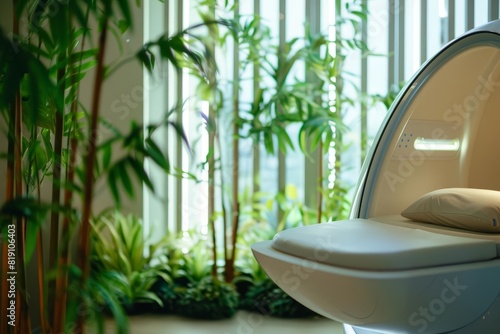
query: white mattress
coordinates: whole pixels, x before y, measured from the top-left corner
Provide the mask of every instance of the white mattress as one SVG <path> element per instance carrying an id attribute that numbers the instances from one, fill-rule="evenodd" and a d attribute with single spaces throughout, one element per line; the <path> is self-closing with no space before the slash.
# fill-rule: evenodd
<path id="1" fill-rule="evenodd" d="M 477 233 L 469 233 L 423 223 L 415 223 L 400 216 L 389 216 L 366 219 L 354 219 L 301 227 L 283 231 L 277 234 L 271 244 L 274 249 L 297 257 L 336 266 L 354 269 L 379 271 L 402 270 L 407 270 L 450 265 L 488 261 L 498 257 L 500 240 L 500 236 Z"/>

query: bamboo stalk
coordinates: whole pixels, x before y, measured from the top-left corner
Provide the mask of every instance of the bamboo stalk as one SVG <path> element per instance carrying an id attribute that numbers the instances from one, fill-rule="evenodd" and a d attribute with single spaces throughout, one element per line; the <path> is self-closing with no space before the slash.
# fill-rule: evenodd
<path id="1" fill-rule="evenodd" d="M 20 310 L 16 314 L 17 325 L 15 329 L 16 333 L 31 333 L 31 328 L 29 312 L 27 286 L 25 270 L 26 248 L 25 242 L 26 230 L 26 219 L 19 217 L 17 221 L 16 242 L 17 256 L 16 267 L 17 272 L 16 301 L 16 309 Z M 23 195 L 22 164 L 22 110 L 20 86 L 15 97 L 14 106 L 14 169 L 13 175 L 14 179 L 14 192 L 16 197 L 20 199 Z M 19 35 L 19 21 L 16 14 L 17 4 L 17 0 L 13 0 L 13 32 L 15 36 Z"/>
<path id="2" fill-rule="evenodd" d="M 80 258 L 79 259 L 79 265 L 82 271 L 81 288 L 83 292 L 86 281 L 90 272 L 90 235 L 91 229 L 90 222 L 94 181 L 94 167 L 96 155 L 98 121 L 99 117 L 99 107 L 104 77 L 104 58 L 106 47 L 106 43 L 108 26 L 108 22 L 110 15 L 110 7 L 104 9 L 104 17 L 99 40 L 96 73 L 93 89 L 93 97 L 91 109 L 91 122 L 89 132 L 88 152 L 85 169 L 85 179 L 83 205 L 79 249 Z M 85 332 L 85 328 L 83 315 L 79 313 L 74 332 L 80 334 Z"/>
<path id="3" fill-rule="evenodd" d="M 16 266 L 18 283 L 16 291 L 18 295 L 16 304 L 19 308 L 19 312 L 17 316 L 19 320 L 18 326 L 16 326 L 16 332 L 21 334 L 26 333 L 31 333 L 31 328 L 29 312 L 28 297 L 26 275 L 26 265 L 25 261 L 26 257 L 26 218 L 19 217 L 17 220 L 17 261 Z M 21 198 L 23 195 L 22 164 L 22 150 L 21 146 L 22 138 L 22 112 L 20 91 L 17 92 L 15 100 L 15 130 L 14 153 L 14 171 L 15 193 L 16 198 Z"/>
<path id="4" fill-rule="evenodd" d="M 40 226 L 37 235 L 37 243 L 36 247 L 37 261 L 37 276 L 39 299 L 39 314 L 40 320 L 41 334 L 47 334 L 49 331 L 49 325 L 47 315 L 46 302 L 45 298 L 46 294 L 45 275 L 43 237 L 43 232 Z M 38 203 L 41 204 L 41 183 L 38 171 L 39 169 L 38 162 L 36 154 L 34 160 L 35 165 L 36 177 L 36 187 Z M 38 130 L 34 125 L 33 130 L 34 134 L 33 136 L 35 139 L 38 135 Z M 40 36 L 38 36 L 38 48 L 42 48 L 42 40 Z M 40 59 L 40 55 L 38 53 L 37 57 L 38 61 Z M 28 185 L 27 187 L 27 193 L 28 191 Z"/>
<path id="5" fill-rule="evenodd" d="M 41 333 L 46 334 L 48 331 L 48 327 L 46 310 L 45 303 L 45 288 L 44 265 L 44 254 L 43 241 L 42 230 L 40 227 L 37 234 L 36 246 L 37 262 L 37 275 L 39 298 L 39 310 Z M 38 160 L 35 154 L 34 161 L 35 168 L 36 174 L 36 187 L 38 203 L 41 204 L 41 183 L 38 171 L 39 171 Z M 37 138 L 38 134 L 37 128 L 33 126 L 32 131 L 32 138 Z M 29 193 L 29 187 L 30 186 L 26 185 L 26 192 Z M 31 169 L 31 165 L 29 168 Z"/>
<path id="6" fill-rule="evenodd" d="M 208 216 L 209 222 L 212 232 L 212 255 L 213 257 L 212 274 L 215 278 L 217 275 L 217 247 L 216 238 L 215 219 L 214 215 L 215 211 L 214 198 L 215 200 L 215 157 L 214 159 L 215 151 L 215 138 L 214 129 L 212 129 L 212 123 L 211 125 L 213 109 L 210 107 L 208 119 L 207 129 L 209 133 L 209 150 L 212 150 L 208 160 Z M 224 247 L 224 252 L 226 251 L 226 247 Z"/>
<path id="7" fill-rule="evenodd" d="M 61 190 L 60 186 L 61 182 L 61 173 L 62 165 L 61 161 L 62 153 L 62 147 L 64 127 L 64 110 L 56 110 L 55 119 L 54 148 L 54 159 L 53 174 L 52 191 L 51 204 L 58 207 L 60 203 Z M 49 266 L 50 270 L 55 270 L 57 266 L 60 242 L 60 222 L 58 210 L 52 210 L 50 221 L 50 235 L 49 258 Z M 48 300 L 48 305 L 55 305 L 56 285 L 56 281 L 52 279 L 49 283 Z M 64 67 L 57 71 L 57 82 L 62 96 L 64 96 L 65 89 L 64 80 L 66 72 Z M 55 319 L 56 315 L 53 308 L 49 308 L 49 317 L 55 324 Z M 62 53 L 58 57 L 58 62 L 63 62 L 65 57 Z"/>
<path id="8" fill-rule="evenodd" d="M 238 123 L 239 117 L 239 82 L 240 78 L 239 73 L 239 46 L 238 39 L 235 39 L 233 58 L 233 81 L 234 79 L 233 88 L 233 147 L 232 186 L 232 194 L 231 225 L 232 229 L 231 240 L 231 253 L 226 272 L 226 282 L 232 282 L 235 275 L 235 270 L 234 265 L 236 254 L 237 235 L 239 227 L 239 215 L 240 205 L 238 196 L 239 190 L 239 127 Z M 235 20 L 239 21 L 239 4 L 236 0 L 236 7 L 234 11 Z"/>
<path id="9" fill-rule="evenodd" d="M 54 310 L 54 333 L 62 333 L 64 330 L 66 315 L 66 307 L 67 297 L 68 279 L 67 266 L 70 261 L 69 252 L 70 234 L 69 236 L 70 224 L 70 218 L 67 213 L 63 219 L 61 235 L 62 236 L 61 253 L 59 257 L 58 274 L 56 282 L 56 290 Z M 74 180 L 74 166 L 76 162 L 76 154 L 78 141 L 73 134 L 70 145 L 70 158 L 67 177 L 69 183 Z M 71 208 L 73 199 L 73 192 L 66 188 L 64 196 L 64 208 Z M 75 99 L 71 108 L 76 112 L 77 104 Z"/>
<path id="10" fill-rule="evenodd" d="M 48 327 L 46 310 L 45 305 L 45 286 L 44 282 L 45 282 L 44 270 L 43 249 L 42 230 L 40 227 L 37 237 L 37 254 L 38 276 L 39 302 L 39 308 L 41 327 L 42 334 L 48 334 Z"/>
<path id="11" fill-rule="evenodd" d="M 229 272 L 226 278 L 227 282 L 231 282 L 234 278 L 234 264 L 236 253 L 236 249 L 237 235 L 239 227 L 239 214 L 240 204 L 238 199 L 239 179 L 239 150 L 238 125 L 234 124 L 233 127 L 233 137 L 234 135 L 233 144 L 233 173 L 232 177 L 233 181 L 232 190 L 233 203 L 232 212 L 232 221 L 231 254 L 230 261 Z M 237 115 L 237 108 L 235 112 Z"/>
<path id="12" fill-rule="evenodd" d="M 61 233 L 63 240 L 61 251 L 59 259 L 58 274 L 56 282 L 56 299 L 55 310 L 54 331 L 58 333 L 63 331 L 66 319 L 66 306 L 67 298 L 68 278 L 67 267 L 70 262 L 69 249 L 70 237 L 69 233 L 70 229 L 70 217 L 66 214 L 63 220 Z M 69 162 L 66 174 L 66 179 L 68 184 L 72 184 L 74 180 L 75 172 L 76 157 L 78 148 L 78 143 L 76 131 L 76 124 L 77 120 L 76 116 L 78 108 L 79 84 L 75 89 L 75 95 L 71 105 L 71 111 L 73 128 L 71 134 L 69 156 Z M 70 189 L 66 188 L 64 195 L 64 208 L 71 208 L 73 200 L 73 193 Z M 85 46 L 85 35 L 81 43 L 80 51 L 83 51 Z M 73 83 L 72 87 L 75 87 L 76 81 L 76 75 L 73 75 Z M 81 67 L 81 55 L 79 61 L 80 67 L 77 72 L 79 72 Z M 86 17 L 88 21 L 88 11 Z"/>

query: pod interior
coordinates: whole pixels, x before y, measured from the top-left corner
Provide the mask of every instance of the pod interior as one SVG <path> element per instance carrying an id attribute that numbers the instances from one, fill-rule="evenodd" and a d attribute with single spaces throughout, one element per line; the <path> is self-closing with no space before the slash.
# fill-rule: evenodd
<path id="1" fill-rule="evenodd" d="M 477 188 L 500 190 L 500 24 L 496 21 L 475 30 L 451 42 L 421 68 L 402 90 L 389 112 L 366 159 L 351 214 L 352 219 L 398 214 L 423 194 L 436 189 L 454 187 Z"/>

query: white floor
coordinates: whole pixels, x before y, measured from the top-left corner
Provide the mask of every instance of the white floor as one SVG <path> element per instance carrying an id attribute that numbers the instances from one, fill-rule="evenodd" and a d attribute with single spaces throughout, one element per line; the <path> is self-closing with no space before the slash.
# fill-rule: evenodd
<path id="1" fill-rule="evenodd" d="M 325 318 L 295 319 L 285 319 L 263 316 L 259 314 L 240 311 L 232 319 L 217 321 L 202 321 L 167 315 L 147 315 L 133 316 L 129 317 L 130 323 L 130 334 L 286 334 L 343 334 L 341 324 Z M 106 333 L 114 334 L 113 325 L 110 321 L 106 326 Z"/>

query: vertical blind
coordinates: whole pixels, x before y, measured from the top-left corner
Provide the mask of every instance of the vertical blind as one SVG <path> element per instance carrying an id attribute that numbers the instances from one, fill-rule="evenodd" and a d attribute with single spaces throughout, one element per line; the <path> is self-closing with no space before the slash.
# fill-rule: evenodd
<path id="1" fill-rule="evenodd" d="M 362 24 L 363 40 L 371 51 L 367 54 L 350 53 L 346 63 L 346 71 L 352 74 L 356 89 L 352 88 L 352 94 L 386 96 L 390 90 L 395 91 L 408 80 L 423 63 L 449 41 L 474 27 L 499 18 L 499 0 L 357 0 L 368 8 L 368 19 Z M 157 109 L 167 110 L 182 101 L 183 112 L 176 115 L 183 125 L 192 144 L 194 153 L 189 153 L 175 135 L 166 131 L 157 134 L 163 142 L 173 165 L 180 169 L 198 174 L 206 182 L 198 182 L 166 175 L 148 166 L 152 178 L 157 186 L 157 194 L 153 195 L 144 190 L 144 220 L 157 236 L 171 230 L 185 230 L 191 227 L 199 227 L 205 233 L 209 213 L 207 171 L 196 168 L 208 152 L 208 138 L 198 112 L 208 113 L 209 109 L 205 102 L 196 99 L 195 84 L 187 72 L 169 67 L 158 69 L 153 77 L 145 75 L 145 124 L 158 118 Z M 298 199 L 311 206 L 315 205 L 316 181 L 318 177 L 317 162 L 306 159 L 298 150 L 269 156 L 264 148 L 254 149 L 249 140 L 240 140 L 240 191 L 247 189 L 275 194 L 289 184 L 294 184 L 298 191 Z M 239 0 L 238 14 L 242 16 L 253 14 L 260 15 L 271 30 L 272 35 L 279 44 L 305 33 L 305 24 L 308 23 L 312 33 L 321 32 L 331 36 L 335 28 L 335 10 L 344 6 L 347 0 Z M 387 111 L 383 104 L 355 103 L 343 119 L 350 129 L 344 136 L 350 141 L 349 149 L 342 151 L 343 163 L 340 178 L 354 187 L 356 183 L 364 156 L 369 148 Z M 145 1 L 144 23 L 145 40 L 150 40 L 166 31 L 172 33 L 199 22 L 195 1 L 183 0 Z M 250 76 L 259 70 L 258 66 L 248 68 L 246 73 L 238 73 L 240 51 L 232 44 L 217 53 L 220 74 L 225 80 L 242 79 L 235 76 Z M 240 95 L 241 104 L 250 101 L 258 82 L 241 80 Z M 221 161 L 223 174 L 231 170 L 230 159 Z M 306 77 L 307 69 L 303 68 L 294 74 L 300 78 Z M 221 184 L 215 184 L 216 199 L 220 198 Z M 331 168 L 332 159 L 326 157 L 324 169 Z M 221 147 L 225 154 L 231 151 L 229 147 Z M 230 129 L 229 124 L 220 124 L 222 128 Z M 222 180 L 231 181 L 227 175 L 222 175 Z M 294 138 L 298 129 L 290 129 Z M 216 211 L 222 204 L 215 202 Z M 224 136 L 230 137 L 232 133 L 228 132 Z"/>

